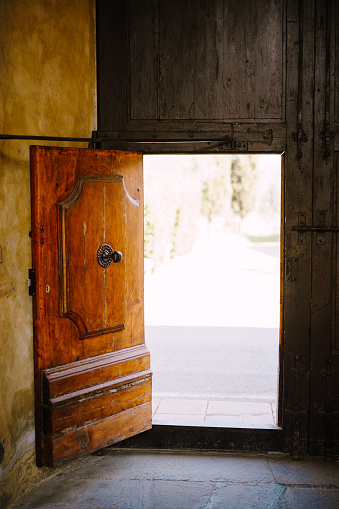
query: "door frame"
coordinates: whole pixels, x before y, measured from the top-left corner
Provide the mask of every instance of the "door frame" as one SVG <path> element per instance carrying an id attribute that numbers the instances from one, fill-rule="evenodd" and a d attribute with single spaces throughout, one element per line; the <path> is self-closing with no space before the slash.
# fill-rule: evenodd
<path id="1" fill-rule="evenodd" d="M 280 319 L 279 342 L 279 370 L 277 387 L 278 393 L 278 407 L 277 412 L 278 422 L 276 428 L 262 426 L 254 427 L 210 426 L 179 425 L 153 424 L 151 429 L 137 436 L 128 439 L 111 447 L 136 448 L 182 449 L 246 451 L 267 451 L 282 452 L 287 450 L 284 435 L 284 364 L 284 295 L 285 273 L 285 194 L 286 190 L 285 171 L 285 139 L 280 139 L 273 149 L 270 145 L 256 147 L 256 140 L 253 144 L 257 150 L 249 151 L 248 147 L 252 141 L 247 141 L 239 150 L 229 149 L 229 147 L 202 135 L 200 139 L 192 141 L 173 139 L 169 141 L 150 141 L 146 138 L 141 139 L 140 133 L 136 133 L 136 141 L 132 135 L 128 139 L 112 140 L 112 133 L 105 131 L 99 131 L 94 135 L 100 139 L 109 138 L 107 142 L 96 143 L 96 148 L 109 149 L 121 149 L 142 152 L 143 155 L 190 154 L 198 155 L 203 154 L 243 154 L 276 154 L 281 156 L 281 198 L 280 269 Z"/>

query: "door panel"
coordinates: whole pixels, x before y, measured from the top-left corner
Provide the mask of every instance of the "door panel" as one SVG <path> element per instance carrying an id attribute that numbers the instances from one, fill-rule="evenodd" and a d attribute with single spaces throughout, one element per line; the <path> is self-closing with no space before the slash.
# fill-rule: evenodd
<path id="1" fill-rule="evenodd" d="M 149 353 L 144 343 L 143 288 L 143 222 L 142 155 L 136 153 L 68 148 L 31 147 L 32 229 L 32 257 L 37 279 L 36 292 L 34 299 L 34 335 L 37 465 L 55 466 L 133 435 L 151 427 L 151 377 Z M 122 254 L 112 262 L 106 244 Z M 98 255 L 101 245 L 103 258 Z"/>
<path id="2" fill-rule="evenodd" d="M 70 197 L 58 204 L 59 214 L 58 228 L 59 232 L 59 244 L 60 262 L 59 273 L 62 277 L 60 297 L 60 316 L 67 317 L 73 321 L 77 327 L 80 338 L 88 337 L 124 329 L 124 311 L 126 307 L 125 282 L 126 262 L 125 255 L 120 262 L 112 265 L 107 271 L 98 268 L 98 264 L 94 262 L 94 251 L 98 252 L 102 244 L 102 238 L 114 239 L 115 245 L 125 252 L 125 195 L 121 176 L 87 176 L 81 175 L 77 177 L 74 189 Z M 86 292 L 87 288 L 101 288 L 101 292 Z M 114 196 L 114 200 L 106 198 L 106 193 L 108 197 Z M 109 225 L 106 232 L 106 221 Z"/>
<path id="3" fill-rule="evenodd" d="M 284 122 L 285 40 L 284 28 L 286 4 L 284 0 L 269 2 L 262 0 L 244 0 L 236 2 L 230 0 L 168 1 L 158 0 L 132 1 L 126 2 L 119 0 L 96 0 L 98 68 L 98 118 L 100 131 L 119 131 L 119 136 L 133 138 L 133 134 L 151 131 L 153 142 L 161 130 L 175 137 L 181 132 L 188 133 L 217 131 L 225 132 L 225 122 Z"/>

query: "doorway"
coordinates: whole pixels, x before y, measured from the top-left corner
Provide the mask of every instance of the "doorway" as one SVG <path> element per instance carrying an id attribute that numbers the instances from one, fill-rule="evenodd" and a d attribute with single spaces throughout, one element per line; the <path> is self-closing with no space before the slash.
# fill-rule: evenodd
<path id="1" fill-rule="evenodd" d="M 252 155 L 148 155 L 144 157 L 145 203 L 145 309 L 146 343 L 152 353 L 153 385 L 153 424 L 196 424 L 204 426 L 275 427 L 277 419 L 278 357 L 280 317 L 280 233 L 281 211 L 281 156 L 268 154 Z"/>

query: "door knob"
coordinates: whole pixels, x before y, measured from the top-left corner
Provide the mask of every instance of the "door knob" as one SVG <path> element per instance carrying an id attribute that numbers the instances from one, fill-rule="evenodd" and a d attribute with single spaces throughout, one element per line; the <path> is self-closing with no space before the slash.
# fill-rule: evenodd
<path id="1" fill-rule="evenodd" d="M 115 263 L 120 263 L 122 259 L 122 253 L 119 251 L 113 251 L 112 247 L 108 244 L 104 244 L 99 247 L 99 248 L 97 252 L 97 260 L 100 266 L 104 267 L 105 268 L 109 266 L 112 262 Z"/>
<path id="2" fill-rule="evenodd" d="M 114 251 L 113 254 L 113 262 L 116 263 L 120 263 L 122 259 L 122 253 L 119 251 Z"/>

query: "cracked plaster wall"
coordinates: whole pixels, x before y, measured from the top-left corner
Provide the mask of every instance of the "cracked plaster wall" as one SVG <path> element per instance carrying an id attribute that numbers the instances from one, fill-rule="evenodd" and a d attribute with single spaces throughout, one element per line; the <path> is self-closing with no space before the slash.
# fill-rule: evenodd
<path id="1" fill-rule="evenodd" d="M 96 106 L 95 31 L 94 0 L 0 0 L 0 132 L 6 134 L 88 137 L 95 128 Z M 50 473 L 45 469 L 36 469 L 35 460 L 32 319 L 32 301 L 27 288 L 28 270 L 31 266 L 30 223 L 30 188 L 29 145 L 37 142 L 0 140 L 0 353 L 0 507 L 7 508 L 28 486 Z"/>

